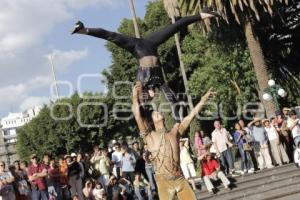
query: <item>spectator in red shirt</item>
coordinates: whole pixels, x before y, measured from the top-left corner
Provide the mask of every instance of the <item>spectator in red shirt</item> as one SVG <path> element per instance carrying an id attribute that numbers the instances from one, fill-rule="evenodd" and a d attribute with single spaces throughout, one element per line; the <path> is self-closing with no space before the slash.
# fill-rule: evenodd
<path id="1" fill-rule="evenodd" d="M 211 181 L 212 178 L 214 180 L 221 179 L 222 182 L 225 188 L 226 189 L 230 189 L 229 186 L 230 186 L 230 182 L 222 171 L 220 171 L 220 166 L 218 162 L 214 159 L 213 160 L 210 153 L 208 153 L 204 156 L 203 157 L 201 163 L 202 169 L 202 173 L 203 179 L 207 188 L 210 193 L 213 192 L 214 192 L 214 187 Z"/>
<path id="2" fill-rule="evenodd" d="M 47 188 L 44 178 L 48 175 L 47 173 L 47 169 L 44 168 L 43 165 L 39 164 L 38 165 L 36 153 L 31 155 L 31 160 L 32 164 L 28 169 L 28 174 L 29 180 L 31 184 L 32 194 L 32 200 L 48 200 Z"/>
<path id="3" fill-rule="evenodd" d="M 63 199 L 62 198 L 62 191 L 60 181 L 60 177 L 61 175 L 58 167 L 54 159 L 53 158 L 50 162 L 48 172 L 48 178 L 49 176 L 48 183 L 48 189 L 49 197 L 52 195 L 55 198 L 59 200 Z M 49 188 L 50 188 L 52 189 L 49 190 Z"/>

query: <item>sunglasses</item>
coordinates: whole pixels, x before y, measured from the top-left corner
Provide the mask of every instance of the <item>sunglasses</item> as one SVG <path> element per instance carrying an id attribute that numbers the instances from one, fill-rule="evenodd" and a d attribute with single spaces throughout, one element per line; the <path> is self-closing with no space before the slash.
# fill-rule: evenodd
<path id="1" fill-rule="evenodd" d="M 31 158 L 32 160 L 37 159 L 37 157 L 33 157 Z"/>

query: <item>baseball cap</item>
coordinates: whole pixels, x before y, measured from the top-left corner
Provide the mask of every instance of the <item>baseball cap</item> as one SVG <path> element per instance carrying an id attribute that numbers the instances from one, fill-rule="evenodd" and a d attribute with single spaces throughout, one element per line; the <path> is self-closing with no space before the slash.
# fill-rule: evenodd
<path id="1" fill-rule="evenodd" d="M 77 156 L 76 153 L 71 153 L 71 157 L 76 157 Z"/>

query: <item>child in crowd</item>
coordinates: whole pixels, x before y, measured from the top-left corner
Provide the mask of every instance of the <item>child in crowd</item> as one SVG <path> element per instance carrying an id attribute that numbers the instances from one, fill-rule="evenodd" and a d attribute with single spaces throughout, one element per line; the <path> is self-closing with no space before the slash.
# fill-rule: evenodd
<path id="1" fill-rule="evenodd" d="M 93 196 L 95 200 L 106 200 L 107 198 L 106 193 L 104 189 L 100 183 L 96 182 L 95 187 L 93 190 Z"/>

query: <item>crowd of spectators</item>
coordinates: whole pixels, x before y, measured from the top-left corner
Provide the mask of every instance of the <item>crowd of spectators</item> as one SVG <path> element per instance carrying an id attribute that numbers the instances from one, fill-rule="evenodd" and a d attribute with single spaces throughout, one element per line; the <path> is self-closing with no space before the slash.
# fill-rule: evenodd
<path id="1" fill-rule="evenodd" d="M 125 142 L 119 143 L 114 141 L 112 146 L 99 148 L 95 146 L 92 153 L 73 153 L 55 158 L 45 153 L 40 161 L 35 153 L 30 156 L 30 165 L 25 161 L 15 161 L 12 166 L 6 167 L 4 162 L 0 162 L 0 200 L 6 200 L 68 200 L 72 199 L 87 200 L 107 200 L 129 199 L 146 200 L 158 199 L 154 175 L 155 171 L 151 161 L 151 154 L 147 149 L 147 145 L 140 141 L 136 141 L 129 145 Z M 209 192 L 214 193 L 215 189 L 212 180 L 220 179 L 226 189 L 231 190 L 231 185 L 229 176 L 242 175 L 267 168 L 271 168 L 292 162 L 300 168 L 300 122 L 295 111 L 286 109 L 280 112 L 270 119 L 263 119 L 255 118 L 246 125 L 244 121 L 240 120 L 235 123 L 234 129 L 231 133 L 224 128 L 219 120 L 214 121 L 214 130 L 210 135 L 200 131 L 196 132 L 192 141 L 186 138 L 180 139 L 180 165 L 183 175 L 192 184 L 193 190 L 197 189 L 197 179 L 204 183 Z M 237 151 L 240 158 L 240 167 L 236 167 L 235 163 Z"/>
<path id="2" fill-rule="evenodd" d="M 275 116 L 268 119 L 255 118 L 245 126 L 243 119 L 236 122 L 234 128 L 235 130 L 231 133 L 221 126 L 221 122 L 217 119 L 214 123 L 214 130 L 211 135 L 211 140 L 207 135 L 200 131 L 195 134 L 195 152 L 197 152 L 197 157 L 200 162 L 201 173 L 208 192 L 214 192 L 214 188 L 210 180 L 220 179 L 226 189 L 230 189 L 230 183 L 228 179 L 225 175 L 230 176 L 243 175 L 247 173 L 251 174 L 258 170 L 263 170 L 266 168 L 271 168 L 292 162 L 298 167 L 300 167 L 300 122 L 298 117 L 296 111 L 285 107 L 282 112 L 278 111 Z M 240 158 L 240 167 L 237 167 L 233 164 L 236 156 L 236 149 Z M 239 170 L 234 169 L 239 168 Z"/>
<path id="3" fill-rule="evenodd" d="M 156 187 L 153 175 L 154 171 L 151 161 L 150 155 L 145 146 L 141 149 L 141 142 L 135 141 L 130 148 L 127 143 L 114 143 L 112 148 L 101 147 L 95 146 L 91 154 L 72 153 L 69 155 L 60 156 L 57 160 L 45 153 L 40 161 L 35 153 L 30 156 L 30 166 L 25 161 L 15 161 L 13 165 L 6 169 L 5 163 L 1 161 L 0 168 L 0 200 L 7 200 L 64 200 L 76 199 L 83 200 L 107 200 L 127 199 L 125 200 L 136 199 L 140 200 L 147 199 L 154 199 L 156 192 Z"/>

